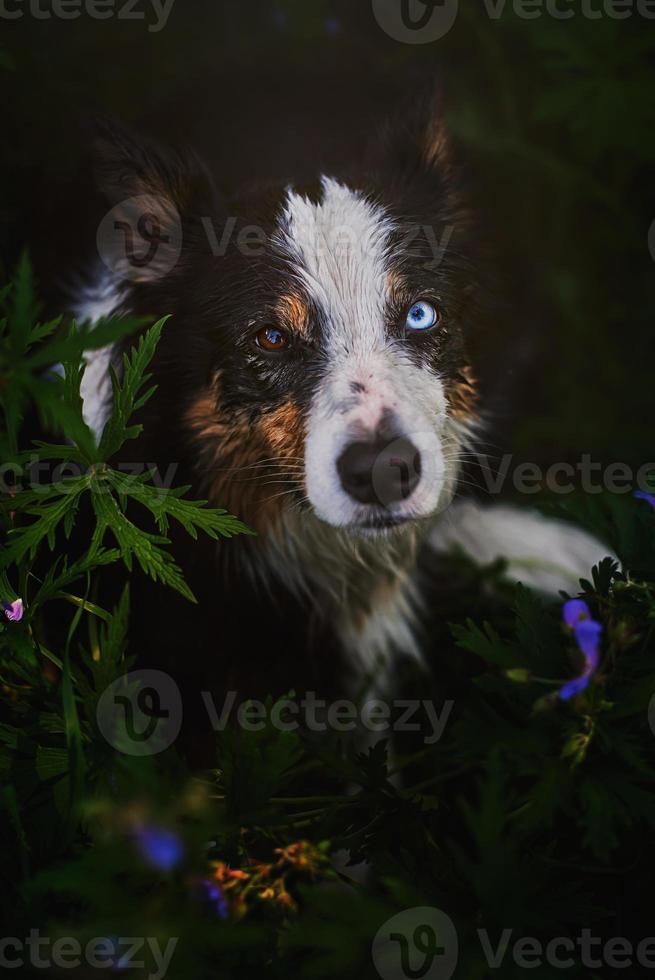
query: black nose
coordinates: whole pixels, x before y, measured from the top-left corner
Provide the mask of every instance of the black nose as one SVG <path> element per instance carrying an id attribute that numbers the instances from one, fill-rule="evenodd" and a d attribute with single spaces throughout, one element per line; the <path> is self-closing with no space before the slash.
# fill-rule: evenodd
<path id="1" fill-rule="evenodd" d="M 337 467 L 344 490 L 359 503 L 387 506 L 408 499 L 418 484 L 421 474 L 421 459 L 419 451 L 407 437 L 377 439 L 373 441 L 351 443 L 338 460 Z"/>

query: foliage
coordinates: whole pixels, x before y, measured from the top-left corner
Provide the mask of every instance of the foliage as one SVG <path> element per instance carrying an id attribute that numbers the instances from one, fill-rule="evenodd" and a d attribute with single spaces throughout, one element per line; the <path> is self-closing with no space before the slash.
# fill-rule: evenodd
<path id="1" fill-rule="evenodd" d="M 494 947 L 505 928 L 546 941 L 590 929 L 602 937 L 649 935 L 639 896 L 653 873 L 650 839 L 655 828 L 652 698 L 655 691 L 655 514 L 647 501 L 615 499 L 569 504 L 567 516 L 596 530 L 617 551 L 581 581 L 580 595 L 604 629 L 601 662 L 585 691 L 565 704 L 558 694 L 564 682 L 580 671 L 580 652 L 561 618 L 561 603 L 547 605 L 525 588 L 500 585 L 501 566 L 475 572 L 454 560 L 447 616 L 436 610 L 432 683 L 410 671 L 404 682 L 439 705 L 452 698 L 455 706 L 439 741 L 391 746 L 385 737 L 366 750 L 328 734 L 319 739 L 274 725 L 272 702 L 258 731 L 231 725 L 217 736 L 215 769 L 190 773 L 173 745 L 157 756 L 125 756 L 106 741 L 98 725 L 98 702 L 108 687 L 136 665 L 126 653 L 129 612 L 128 574 L 134 560 L 151 576 L 191 598 L 167 545 L 167 523 L 177 521 L 190 533 L 230 536 L 247 530 L 228 515 L 116 470 L 111 462 L 126 440 L 139 434 L 133 416 L 153 393 L 147 370 L 166 320 L 149 327 L 130 321 L 106 322 L 97 334 L 59 320 L 38 325 L 28 262 L 23 260 L 14 285 L 3 293 L 6 315 L 0 322 L 2 438 L 8 460 L 18 468 L 33 451 L 42 462 L 76 463 L 79 473 L 32 489 L 6 485 L 3 500 L 2 600 L 24 599 L 24 618 L 0 624 L 3 713 L 0 734 L 3 918 L 7 935 L 26 936 L 34 928 L 51 937 L 141 936 L 176 941 L 168 977 L 226 976 L 376 976 L 370 946 L 382 923 L 403 909 L 433 905 L 449 914 L 460 936 L 459 977 L 483 977 L 486 970 L 478 929 L 485 928 Z M 142 330 L 113 380 L 117 410 L 97 445 L 82 416 L 79 390 L 85 350 Z M 93 602 L 95 576 L 104 566 L 124 563 L 127 584 L 114 611 Z M 40 443 L 30 451 L 19 449 L 21 424 L 30 410 L 53 432 L 67 431 L 68 444 Z M 48 648 L 47 610 L 54 604 L 71 610 L 61 649 Z M 80 554 L 69 554 L 81 504 L 88 499 L 95 530 Z M 155 531 L 135 526 L 124 514 L 130 499 L 153 517 Z M 365 884 L 333 859 L 337 852 L 366 867 Z M 511 978 L 523 973 L 508 954 L 501 976 Z M 570 976 L 595 975 L 577 961 Z M 64 371 L 44 373 L 56 357 Z M 559 975 L 544 965 L 538 976 Z M 147 956 L 143 976 L 155 972 Z"/>
<path id="2" fill-rule="evenodd" d="M 79 327 L 74 323 L 64 328 L 61 318 L 44 323 L 35 323 L 36 309 L 29 265 L 25 257 L 21 263 L 14 287 L 3 292 L 6 314 L 0 321 L 0 365 L 3 371 L 0 395 L 5 422 L 1 440 L 6 474 L 22 475 L 9 483 L 0 514 L 8 533 L 0 562 L 5 594 L 12 592 L 6 575 L 11 576 L 28 607 L 25 629 L 39 612 L 43 601 L 88 574 L 93 568 L 121 558 L 129 571 L 135 558 L 146 574 L 194 600 L 166 546 L 171 542 L 165 537 L 171 519 L 179 522 L 194 539 L 200 531 L 215 538 L 244 533 L 248 529 L 228 514 L 185 499 L 186 488 L 163 490 L 155 485 L 151 473 L 130 476 L 110 464 L 127 441 L 137 437 L 143 426 L 131 423 L 132 416 L 145 405 L 154 392 L 147 369 L 167 319 L 162 319 L 144 333 L 130 353 L 124 352 L 121 379 L 111 367 L 114 409 L 98 443 L 83 418 L 80 388 L 83 373 L 82 352 L 101 348 L 138 328 L 138 322 L 125 318 Z M 61 534 L 69 540 L 76 516 L 89 496 L 95 517 L 95 526 L 87 552 L 71 566 L 64 558 L 57 578 L 52 566 L 33 602 L 26 586 L 33 580 L 32 567 L 44 545 L 53 553 Z M 23 486 L 32 471 L 25 464 L 36 461 L 34 451 L 17 451 L 19 429 L 30 402 L 44 426 L 68 434 L 70 443 L 61 445 L 39 442 L 34 446 L 38 464 L 46 463 L 59 478 Z M 157 534 L 136 526 L 126 515 L 129 500 L 136 502 L 153 515 Z M 118 546 L 118 551 L 105 548 L 108 531 Z M 72 467 L 76 475 L 62 476 Z"/>

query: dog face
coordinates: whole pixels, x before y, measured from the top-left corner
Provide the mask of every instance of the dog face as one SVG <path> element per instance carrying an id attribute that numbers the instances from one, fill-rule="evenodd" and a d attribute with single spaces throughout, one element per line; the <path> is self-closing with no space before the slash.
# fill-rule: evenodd
<path id="1" fill-rule="evenodd" d="M 331 179 L 322 179 L 320 200 L 314 201 L 290 191 L 282 214 L 280 236 L 306 303 L 318 312 L 314 317 L 314 341 L 321 353 L 322 366 L 305 413 L 305 483 L 308 499 L 318 517 L 332 525 L 356 531 L 373 532 L 430 516 L 451 499 L 460 430 L 451 424 L 445 374 L 448 333 L 444 276 L 437 275 L 438 260 L 427 251 L 426 225 L 396 217 L 375 192 L 367 194 Z"/>
<path id="2" fill-rule="evenodd" d="M 313 186 L 272 188 L 246 195 L 212 212 L 198 204 L 201 180 L 186 161 L 162 162 L 161 151 L 140 151 L 136 183 L 129 162 L 136 154 L 125 139 L 106 141 L 102 181 L 114 200 L 145 192 L 162 229 L 176 212 L 183 223 L 182 253 L 165 278 L 143 269 L 131 287 L 131 307 L 160 314 L 173 312 L 155 368 L 161 398 L 178 405 L 181 427 L 194 447 L 198 489 L 217 505 L 229 507 L 263 531 L 290 509 L 309 511 L 326 524 L 358 534 L 374 535 L 428 518 L 451 502 L 463 442 L 475 415 L 475 388 L 464 345 L 474 268 L 469 252 L 469 221 L 455 189 L 445 136 L 431 117 L 395 135 L 378 153 L 378 174 L 355 181 L 323 177 Z"/>

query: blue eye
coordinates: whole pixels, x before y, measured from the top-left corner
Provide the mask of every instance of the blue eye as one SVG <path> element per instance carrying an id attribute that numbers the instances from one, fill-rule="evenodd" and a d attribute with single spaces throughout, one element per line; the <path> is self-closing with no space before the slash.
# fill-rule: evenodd
<path id="1" fill-rule="evenodd" d="M 413 331 L 423 331 L 431 329 L 439 322 L 440 318 L 438 311 L 432 304 L 426 301 L 419 301 L 412 306 L 409 311 L 406 322 L 406 329 Z"/>

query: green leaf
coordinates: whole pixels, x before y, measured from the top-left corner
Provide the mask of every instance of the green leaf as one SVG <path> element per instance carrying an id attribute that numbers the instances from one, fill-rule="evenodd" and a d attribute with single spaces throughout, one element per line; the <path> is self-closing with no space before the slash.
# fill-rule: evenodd
<path id="1" fill-rule="evenodd" d="M 69 753 L 67 749 L 51 746 L 39 746 L 37 750 L 36 763 L 36 770 L 41 780 L 48 780 L 60 777 L 67 774 L 69 769 L 70 763 Z"/>
<path id="2" fill-rule="evenodd" d="M 97 521 L 97 525 L 92 544 L 91 553 L 95 554 L 102 544 L 107 528 L 111 531 L 119 547 L 122 558 L 129 570 L 132 568 L 132 560 L 134 556 L 144 572 L 155 581 L 160 581 L 173 588 L 192 602 L 196 600 L 183 578 L 181 571 L 167 551 L 163 550 L 161 546 L 171 544 L 167 538 L 148 533 L 136 527 L 122 512 L 114 498 L 107 492 L 98 492 L 91 494 Z"/>
<path id="3" fill-rule="evenodd" d="M 94 568 L 108 565 L 120 560 L 120 552 L 115 549 L 110 550 L 100 550 L 92 555 L 87 555 L 70 565 L 66 556 L 57 560 L 49 570 L 31 602 L 32 609 L 39 608 L 45 603 L 55 598 L 66 598 L 70 600 L 72 597 L 64 595 L 63 590 L 77 581 Z"/>
<path id="4" fill-rule="evenodd" d="M 102 319 L 96 322 L 77 325 L 73 320 L 64 335 L 55 337 L 52 342 L 39 348 L 36 352 L 30 353 L 27 363 L 32 371 L 48 369 L 65 362 L 79 363 L 84 352 L 98 350 L 110 346 L 144 326 L 144 318 L 118 316 Z M 38 332 L 45 328 L 37 327 Z M 51 335 L 50 329 L 46 334 Z"/>
<path id="5" fill-rule="evenodd" d="M 26 252 L 22 253 L 10 295 L 11 301 L 9 320 L 9 329 L 11 344 L 12 358 L 17 360 L 22 357 L 27 349 L 34 323 L 38 314 L 38 307 L 35 296 L 34 280 L 30 261 Z"/>
<path id="6" fill-rule="evenodd" d="M 73 836 L 79 819 L 83 796 L 86 766 L 82 742 L 82 735 L 73 685 L 70 662 L 69 649 L 72 638 L 82 615 L 82 609 L 78 609 L 69 630 L 64 657 L 64 665 L 61 684 L 62 700 L 68 756 L 69 789 L 68 808 L 66 819 L 69 837 Z"/>
<path id="7" fill-rule="evenodd" d="M 0 564 L 5 567 L 12 562 L 18 563 L 28 556 L 34 558 L 42 543 L 46 540 L 51 551 L 55 549 L 55 535 L 63 521 L 65 535 L 69 537 L 74 516 L 79 506 L 80 497 L 89 487 L 89 478 L 84 477 L 62 482 L 62 487 L 44 487 L 42 492 L 29 491 L 3 503 L 3 509 L 11 509 L 36 518 L 29 526 L 13 528 L 9 533 L 8 544 L 0 558 Z"/>
<path id="8" fill-rule="evenodd" d="M 138 436 L 142 427 L 138 425 L 129 426 L 131 416 L 145 405 L 154 392 L 155 386 L 143 390 L 151 376 L 146 371 L 155 352 L 164 325 L 169 317 L 162 318 L 140 337 L 137 346 L 132 348 L 130 354 L 123 354 L 123 376 L 120 381 L 112 368 L 112 383 L 114 398 L 112 413 L 106 424 L 98 449 L 98 458 L 103 461 L 108 461 L 122 447 L 125 442 Z"/>
<path id="9" fill-rule="evenodd" d="M 487 662 L 506 669 L 511 669 L 520 665 L 515 654 L 501 638 L 492 625 L 486 621 L 481 628 L 468 618 L 465 625 L 451 624 L 451 631 L 458 646 L 475 654 Z"/>
<path id="10" fill-rule="evenodd" d="M 255 533 L 239 520 L 221 509 L 207 508 L 207 501 L 192 501 L 180 497 L 190 488 L 186 487 L 168 490 L 148 484 L 148 475 L 137 477 L 129 476 L 112 469 L 107 475 L 107 479 L 122 499 L 131 497 L 147 508 L 154 516 L 159 530 L 163 533 L 167 533 L 169 517 L 179 522 L 193 539 L 197 539 L 199 529 L 215 540 L 218 536 L 230 538 L 236 535 Z"/>

